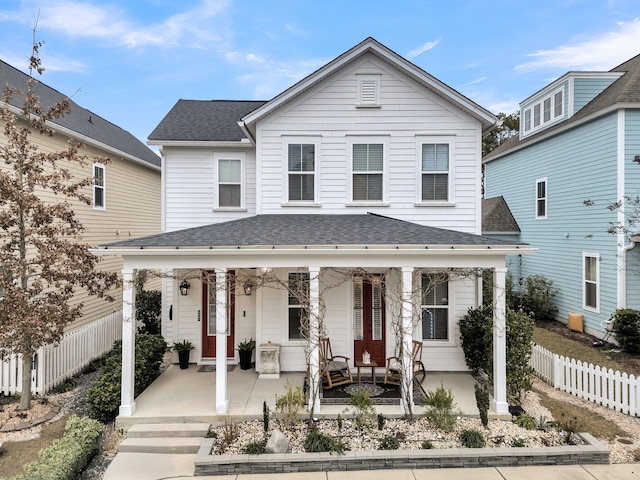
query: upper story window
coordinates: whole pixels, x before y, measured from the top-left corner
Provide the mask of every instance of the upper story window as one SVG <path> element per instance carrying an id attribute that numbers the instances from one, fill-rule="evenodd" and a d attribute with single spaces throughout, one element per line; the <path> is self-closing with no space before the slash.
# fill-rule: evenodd
<path id="1" fill-rule="evenodd" d="M 297 272 L 288 274 L 288 336 L 289 340 L 304 340 L 307 336 L 309 315 L 308 306 L 309 297 L 310 277 L 308 272 Z"/>
<path id="2" fill-rule="evenodd" d="M 422 336 L 423 340 L 449 340 L 449 288 L 448 281 L 442 278 L 442 274 L 430 274 L 426 273 L 422 275 Z"/>
<path id="3" fill-rule="evenodd" d="M 382 202 L 384 198 L 384 144 L 380 143 L 354 143 L 352 146 L 352 198 L 353 202 Z"/>
<path id="4" fill-rule="evenodd" d="M 374 74 L 367 74 L 365 75 L 357 75 L 358 97 L 358 107 L 380 107 L 380 75 Z"/>
<path id="5" fill-rule="evenodd" d="M 316 151 L 315 144 L 298 143 L 288 144 L 287 172 L 288 170 L 288 200 L 293 202 L 300 201 L 315 201 L 315 171 L 316 163 L 315 159 Z"/>
<path id="6" fill-rule="evenodd" d="M 242 159 L 236 158 L 217 158 L 218 203 L 217 208 L 241 208 L 243 199 L 242 184 Z"/>
<path id="7" fill-rule="evenodd" d="M 536 219 L 547 219 L 547 178 L 536 180 Z"/>
<path id="8" fill-rule="evenodd" d="M 432 143 L 434 144 L 422 144 L 421 161 L 421 201 L 449 201 L 449 170 L 450 166 L 449 153 L 449 144 Z"/>
<path id="9" fill-rule="evenodd" d="M 523 125 L 523 133 L 526 134 L 544 126 L 548 123 L 554 121 L 563 116 L 564 110 L 564 97 L 563 90 L 559 89 L 542 98 L 538 102 L 523 110 L 523 116 L 524 120 Z"/>
<path id="10" fill-rule="evenodd" d="M 595 311 L 599 311 L 599 254 L 587 253 L 583 253 L 583 282 L 584 286 L 583 293 L 583 302 L 584 308 Z"/>
<path id="11" fill-rule="evenodd" d="M 93 163 L 93 209 L 105 209 L 106 205 L 106 192 L 105 171 L 105 167 L 103 164 Z"/>

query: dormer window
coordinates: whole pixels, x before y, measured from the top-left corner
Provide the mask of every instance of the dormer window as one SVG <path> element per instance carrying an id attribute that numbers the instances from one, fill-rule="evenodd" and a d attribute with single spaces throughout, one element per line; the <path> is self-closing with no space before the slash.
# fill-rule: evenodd
<path id="1" fill-rule="evenodd" d="M 380 75 L 374 74 L 369 74 L 367 75 L 357 75 L 358 95 L 358 107 L 380 107 Z"/>
<path id="2" fill-rule="evenodd" d="M 533 132 L 562 117 L 564 113 L 564 98 L 563 89 L 553 92 L 546 96 L 541 98 L 538 102 L 532 104 L 523 110 L 523 134 L 527 134 Z"/>

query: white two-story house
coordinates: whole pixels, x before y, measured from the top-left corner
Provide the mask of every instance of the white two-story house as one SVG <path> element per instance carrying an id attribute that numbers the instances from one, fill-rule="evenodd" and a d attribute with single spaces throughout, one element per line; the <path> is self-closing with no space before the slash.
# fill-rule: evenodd
<path id="1" fill-rule="evenodd" d="M 249 337 L 257 341 L 256 370 L 261 372 L 261 347 L 278 345 L 281 371 L 310 371 L 312 393 L 318 389 L 318 337 L 330 337 L 334 352 L 350 357 L 351 366 L 366 350 L 382 369 L 388 356 L 402 355 L 409 376 L 412 340 L 423 342 L 423 361 L 428 371 L 467 371 L 456 321 L 482 299 L 478 268 L 495 270 L 495 364 L 494 410 L 507 413 L 505 367 L 504 306 L 505 255 L 530 252 L 526 245 L 481 237 L 481 136 L 497 119 L 483 108 L 370 37 L 269 101 L 178 101 L 149 137 L 150 144 L 159 146 L 162 154 L 163 234 L 109 245 L 100 252 L 124 256 L 123 277 L 131 279 L 137 269 L 163 269 L 167 274 L 164 292 L 163 333 L 170 342 L 189 340 L 196 346 L 191 361 L 221 365 L 237 362 L 235 347 Z M 120 415 L 131 415 L 135 409 L 132 386 L 133 328 L 125 319 L 123 396 Z M 216 412 L 227 412 L 226 368 L 216 368 Z M 130 318 L 134 289 L 127 287 L 123 304 Z M 448 279 L 426 288 L 434 278 L 449 273 Z M 316 394 L 315 412 L 321 407 Z"/>

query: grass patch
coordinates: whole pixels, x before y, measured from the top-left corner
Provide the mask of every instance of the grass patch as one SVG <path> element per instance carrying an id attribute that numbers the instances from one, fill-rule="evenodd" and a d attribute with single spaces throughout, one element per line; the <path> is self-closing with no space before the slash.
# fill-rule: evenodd
<path id="1" fill-rule="evenodd" d="M 611 440 L 620 436 L 625 437 L 631 435 L 619 427 L 614 423 L 606 419 L 600 415 L 586 408 L 568 403 L 564 401 L 551 398 L 545 393 L 539 390 L 534 389 L 536 393 L 540 396 L 540 403 L 550 411 L 554 419 L 569 418 L 577 417 L 578 423 L 576 431 L 589 433 L 598 438 L 606 438 Z"/>
<path id="2" fill-rule="evenodd" d="M 575 359 L 588 363 L 615 370 L 626 371 L 625 366 L 618 362 L 610 358 L 604 350 L 577 342 L 563 335 L 545 328 L 535 327 L 533 337 L 535 343 L 556 354 Z"/>

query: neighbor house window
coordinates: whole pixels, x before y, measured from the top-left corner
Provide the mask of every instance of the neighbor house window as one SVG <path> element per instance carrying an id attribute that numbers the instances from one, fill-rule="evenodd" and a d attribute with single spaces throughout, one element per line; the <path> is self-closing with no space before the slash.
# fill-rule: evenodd
<path id="1" fill-rule="evenodd" d="M 526 133 L 540 128 L 551 122 L 556 120 L 563 116 L 564 112 L 563 94 L 563 90 L 560 89 L 545 96 L 535 103 L 523 110 L 524 126 L 523 131 Z"/>
<path id="2" fill-rule="evenodd" d="M 289 273 L 288 278 L 288 336 L 289 340 L 302 340 L 307 338 L 309 311 L 309 273 L 302 272 L 296 273 Z"/>
<path id="3" fill-rule="evenodd" d="M 584 271 L 584 308 L 588 309 L 597 310 L 599 309 L 599 254 L 583 253 Z"/>
<path id="4" fill-rule="evenodd" d="M 449 157 L 449 144 L 422 144 L 421 171 L 421 177 L 422 181 L 421 196 L 421 201 L 445 201 L 449 200 L 449 168 L 450 164 Z"/>
<path id="5" fill-rule="evenodd" d="M 545 219 L 547 216 L 547 178 L 536 180 L 536 219 Z"/>
<path id="6" fill-rule="evenodd" d="M 384 169 L 384 145 L 380 143 L 365 144 L 353 144 L 352 157 L 352 197 L 354 202 L 365 201 L 383 201 Z"/>
<path id="7" fill-rule="evenodd" d="M 316 153 L 314 144 L 288 144 L 288 151 L 287 167 L 288 173 L 288 201 L 315 201 L 315 157 Z"/>
<path id="8" fill-rule="evenodd" d="M 220 158 L 217 160 L 218 170 L 218 208 L 238 208 L 242 207 L 242 159 L 230 159 Z"/>
<path id="9" fill-rule="evenodd" d="M 448 280 L 441 274 L 422 274 L 422 336 L 423 340 L 449 340 L 449 289 Z"/>
<path id="10" fill-rule="evenodd" d="M 102 164 L 93 163 L 93 208 L 98 209 L 105 209 L 105 186 L 106 188 L 105 179 L 105 166 Z"/>

